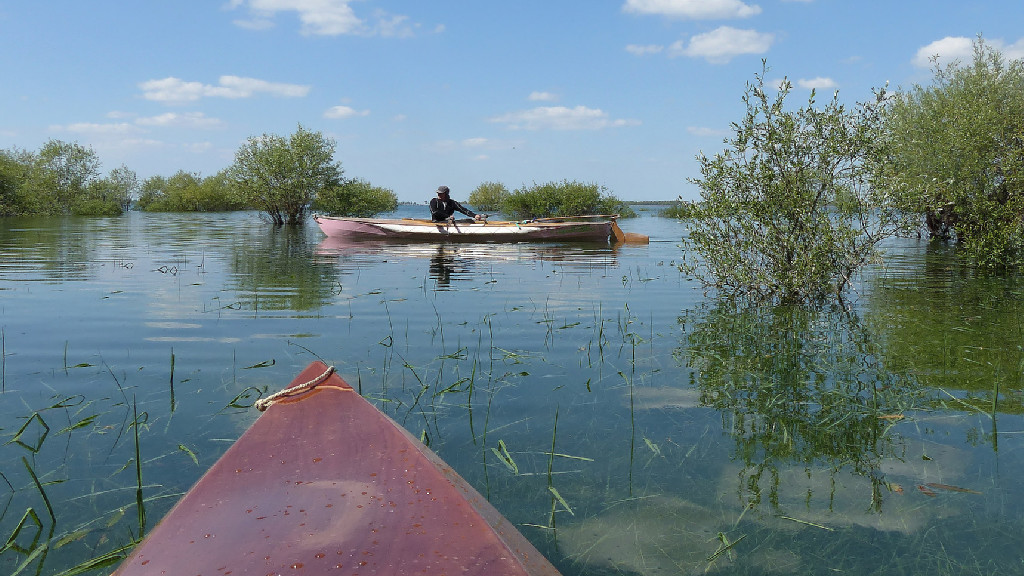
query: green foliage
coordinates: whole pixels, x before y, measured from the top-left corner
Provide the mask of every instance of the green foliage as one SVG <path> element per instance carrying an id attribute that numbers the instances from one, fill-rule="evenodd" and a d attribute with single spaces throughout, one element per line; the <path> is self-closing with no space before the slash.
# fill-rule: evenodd
<path id="1" fill-rule="evenodd" d="M 693 217 L 693 215 L 695 206 L 693 202 L 685 201 L 680 197 L 673 205 L 660 211 L 659 215 L 663 217 L 681 219 L 685 220 Z"/>
<path id="2" fill-rule="evenodd" d="M 140 184 L 136 173 L 123 164 L 111 171 L 107 178 L 110 184 L 116 200 L 123 211 L 130 210 L 135 194 L 140 190 Z"/>
<path id="3" fill-rule="evenodd" d="M 142 210 L 152 212 L 205 212 L 240 210 L 246 207 L 225 170 L 212 176 L 204 178 L 199 175 L 183 171 L 179 171 L 169 178 L 161 176 L 154 176 L 143 182 L 137 206 Z"/>
<path id="4" fill-rule="evenodd" d="M 743 495 L 751 506 L 770 504 L 768 494 L 777 492 L 778 472 L 796 464 L 827 463 L 824 469 L 850 466 L 876 484 L 885 482 L 878 472 L 879 463 L 900 445 L 884 432 L 890 424 L 883 417 L 923 406 L 925 392 L 907 373 L 890 370 L 878 360 L 885 355 L 884 343 L 871 326 L 840 306 L 750 306 L 733 300 L 700 304 L 679 318 L 683 344 L 675 353 L 693 368 L 702 403 L 727 415 L 736 445 L 734 455 L 744 468 Z"/>
<path id="5" fill-rule="evenodd" d="M 381 213 L 395 210 L 398 203 L 397 197 L 392 190 L 374 186 L 364 179 L 353 179 L 320 191 L 313 203 L 312 208 L 317 211 L 332 215 L 340 216 L 371 217 Z"/>
<path id="6" fill-rule="evenodd" d="M 22 185 L 24 213 L 49 214 L 71 214 L 74 203 L 88 199 L 88 186 L 99 177 L 100 161 L 93 150 L 74 143 L 69 143 L 57 140 L 50 140 L 35 154 L 31 156 L 33 164 L 26 174 Z"/>
<path id="7" fill-rule="evenodd" d="M 299 125 L 297 131 L 287 138 L 276 135 L 264 134 L 258 137 L 251 137 L 236 153 L 235 160 L 230 170 L 230 176 L 238 187 L 246 203 L 266 213 L 275 225 L 303 223 L 309 204 L 323 191 L 341 184 L 343 171 L 340 164 L 334 161 L 335 141 L 324 136 L 319 132 L 310 132 Z"/>
<path id="8" fill-rule="evenodd" d="M 527 219 L 547 217 L 567 217 L 600 214 L 619 214 L 624 217 L 635 217 L 635 212 L 628 205 L 607 193 L 605 188 L 596 184 L 586 184 L 575 181 L 566 181 L 559 183 L 553 182 L 517 189 L 505 197 L 501 203 L 501 211 L 514 219 Z"/>
<path id="9" fill-rule="evenodd" d="M 90 216 L 117 216 L 123 213 L 120 191 L 114 182 L 108 179 L 93 180 L 88 186 L 84 194 L 80 194 L 74 199 L 70 208 L 70 213 L 75 215 Z"/>
<path id="10" fill-rule="evenodd" d="M 718 288 L 724 295 L 787 303 L 820 301 L 830 295 L 841 296 L 856 271 L 877 255 L 877 243 L 902 231 L 906 225 L 887 195 L 873 187 L 869 167 L 886 155 L 878 137 L 880 123 L 878 109 L 886 95 L 852 113 L 839 103 L 837 92 L 822 110 L 816 107 L 814 91 L 805 107 L 791 112 L 783 106 L 792 84 L 784 80 L 775 98 L 770 98 L 763 83 L 767 67 L 748 87 L 743 99 L 747 111 L 741 121 L 733 124 L 734 136 L 727 141 L 728 148 L 711 159 L 699 154 L 702 178 L 690 180 L 700 187 L 703 201 L 693 206 L 693 221 L 687 241 L 699 257 L 681 266 L 708 286 Z"/>
<path id="11" fill-rule="evenodd" d="M 1024 265 L 1024 60 L 1005 61 L 1002 54 L 979 38 L 974 45 L 973 61 L 966 63 L 953 62 L 943 67 L 936 65 L 932 85 L 917 86 L 894 97 L 886 113 L 888 135 L 894 147 L 887 175 L 892 189 L 903 195 L 912 209 L 922 214 L 931 237 L 956 241 L 970 260 L 985 268 L 1019 268 Z"/>
<path id="12" fill-rule="evenodd" d="M 123 167 L 112 172 L 110 179 L 99 179 L 100 162 L 93 149 L 76 144 L 51 139 L 37 152 L 13 150 L 0 151 L 0 216 L 63 214 L 121 214 L 113 192 L 116 185 L 130 186 L 130 171 Z M 107 206 L 112 202 L 115 207 Z"/>
<path id="13" fill-rule="evenodd" d="M 1019 345 L 1024 297 L 1017 280 L 1007 280 L 994 274 L 977 274 L 972 272 L 973 264 L 963 259 L 950 258 L 951 247 L 941 243 L 931 243 L 924 257 L 923 268 L 916 274 L 879 278 L 873 287 L 865 318 L 871 318 L 885 338 L 884 364 L 888 370 L 911 373 L 922 387 L 933 390 L 958 390 L 954 401 L 961 404 L 960 409 L 968 405 L 983 406 L 982 411 L 996 410 L 1003 413 L 1024 414 L 1024 382 L 1021 377 L 1024 352 Z"/>
<path id="14" fill-rule="evenodd" d="M 467 199 L 468 204 L 481 211 L 495 211 L 500 210 L 502 203 L 509 194 L 509 192 L 505 185 L 497 182 L 488 181 L 482 183 L 475 189 L 470 194 Z"/>
<path id="15" fill-rule="evenodd" d="M 25 195 L 25 183 L 32 168 L 34 161 L 30 153 L 16 150 L 0 150 L 0 217 L 24 214 L 29 212 L 29 204 Z"/>

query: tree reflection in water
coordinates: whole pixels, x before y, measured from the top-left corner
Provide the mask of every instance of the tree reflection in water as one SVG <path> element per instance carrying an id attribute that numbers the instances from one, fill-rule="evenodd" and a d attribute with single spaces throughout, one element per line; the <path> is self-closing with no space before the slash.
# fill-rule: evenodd
<path id="1" fill-rule="evenodd" d="M 903 457 L 904 440 L 891 429 L 895 421 L 924 401 L 921 389 L 907 376 L 884 369 L 877 339 L 855 314 L 838 308 L 758 307 L 720 300 L 688 312 L 678 320 L 685 331 L 684 344 L 677 352 L 694 371 L 702 403 L 721 411 L 724 428 L 735 441 L 734 457 L 742 465 L 736 489 L 743 505 L 755 510 L 767 501 L 769 513 L 780 514 L 780 492 L 793 489 L 785 484 L 793 469 L 801 467 L 808 478 L 819 476 L 813 483 L 817 491 L 828 490 L 828 495 L 813 494 L 814 504 L 832 509 L 837 497 L 836 487 L 850 482 L 836 482 L 851 472 L 870 483 L 870 510 L 879 514 L 893 485 L 886 481 L 884 462 Z M 812 493 L 808 488 L 807 503 L 811 505 Z"/>
<path id="2" fill-rule="evenodd" d="M 247 230 L 233 238 L 230 264 L 232 273 L 227 286 L 239 293 L 241 307 L 257 311 L 306 311 L 318 309 L 330 302 L 338 282 L 338 273 L 333 266 L 311 266 L 308 255 L 316 243 L 307 229 L 286 226 L 263 230 Z"/>

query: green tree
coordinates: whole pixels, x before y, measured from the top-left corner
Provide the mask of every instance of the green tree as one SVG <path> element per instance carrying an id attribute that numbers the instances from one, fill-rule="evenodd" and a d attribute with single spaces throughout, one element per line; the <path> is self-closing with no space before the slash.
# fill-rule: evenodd
<path id="1" fill-rule="evenodd" d="M 122 211 L 126 211 L 130 209 L 133 201 L 140 188 L 140 184 L 136 173 L 123 164 L 121 166 L 112 170 L 108 176 L 108 179 L 112 186 L 116 201 L 120 204 Z"/>
<path id="2" fill-rule="evenodd" d="M 297 131 L 287 138 L 276 135 L 264 134 L 258 137 L 251 137 L 236 153 L 235 160 L 230 170 L 230 175 L 248 204 L 266 213 L 275 225 L 302 223 L 312 200 L 323 191 L 341 184 L 343 171 L 340 164 L 333 160 L 336 143 L 319 132 L 311 132 L 299 125 Z"/>
<path id="3" fill-rule="evenodd" d="M 381 213 L 395 210 L 398 203 L 397 196 L 392 190 L 375 186 L 363 179 L 352 179 L 320 191 L 313 202 L 312 209 L 332 215 L 362 217 L 371 217 Z"/>
<path id="4" fill-rule="evenodd" d="M 589 184 L 566 180 L 561 182 L 552 182 L 518 189 L 504 197 L 501 206 L 501 211 L 516 219 L 528 219 L 544 217 L 571 217 L 601 214 L 618 214 L 624 217 L 631 217 L 636 215 L 630 207 L 607 192 L 605 188 L 596 184 Z"/>
<path id="5" fill-rule="evenodd" d="M 248 208 L 242 196 L 239 192 L 227 169 L 210 176 L 204 177 L 200 183 L 198 194 L 203 211 L 226 211 L 243 210 Z"/>
<path id="6" fill-rule="evenodd" d="M 54 213 L 70 213 L 73 205 L 76 201 L 86 197 L 89 185 L 99 177 L 101 163 L 95 152 L 90 148 L 84 147 L 76 143 L 70 143 L 50 139 L 40 150 L 36 158 L 36 167 L 30 180 L 32 191 L 42 199 L 43 211 Z"/>
<path id="7" fill-rule="evenodd" d="M 955 240 L 969 259 L 986 268 L 1024 267 L 1024 60 L 1006 61 L 1000 52 L 979 37 L 974 44 L 973 60 L 967 63 L 953 62 L 941 67 L 936 61 L 933 80 L 930 86 L 917 85 L 893 98 L 886 114 L 888 134 L 893 146 L 892 160 L 885 168 L 893 190 L 903 195 L 913 209 L 923 215 L 929 234 L 936 239 Z"/>
<path id="8" fill-rule="evenodd" d="M 765 67 L 743 96 L 746 111 L 742 120 L 732 125 L 734 135 L 726 141 L 728 147 L 714 157 L 698 156 L 702 177 L 690 180 L 701 188 L 702 202 L 694 204 L 688 242 L 698 257 L 680 267 L 725 295 L 788 303 L 820 301 L 832 293 L 840 297 L 858 269 L 877 255 L 877 243 L 904 230 L 907 224 L 884 190 L 873 186 L 869 167 L 886 153 L 878 134 L 881 126 L 879 108 L 885 97 L 884 90 L 873 102 L 850 112 L 839 101 L 837 92 L 824 108 L 818 109 L 813 90 L 806 106 L 790 112 L 783 105 L 792 85 L 785 79 L 773 99 L 764 86 Z"/>
<path id="9" fill-rule="evenodd" d="M 70 213 L 75 215 L 90 216 L 117 216 L 123 214 L 123 207 L 121 201 L 121 195 L 122 191 L 118 188 L 118 184 L 109 178 L 104 178 L 91 181 L 83 193 L 76 196 L 70 207 Z"/>
<path id="10" fill-rule="evenodd" d="M 233 181 L 226 170 L 205 178 L 198 174 L 181 170 L 170 177 L 156 176 L 149 178 L 142 184 L 138 204 L 141 210 L 155 212 L 226 211 L 245 209 L 245 204 L 234 185 Z"/>
<path id="11" fill-rule="evenodd" d="M 492 211 L 499 210 L 504 200 L 509 194 L 509 192 L 505 185 L 497 182 L 488 181 L 482 183 L 468 195 L 467 202 L 478 210 L 485 211 Z"/>
<path id="12" fill-rule="evenodd" d="M 164 195 L 167 184 L 167 178 L 160 175 L 154 175 L 144 180 L 140 186 L 139 197 L 137 203 L 139 209 L 145 211 L 155 211 L 158 204 Z"/>
<path id="13" fill-rule="evenodd" d="M 13 150 L 0 150 L 0 216 L 12 216 L 28 213 L 30 209 L 25 193 L 25 183 L 35 163 L 33 156 L 30 152 Z"/>
<path id="14" fill-rule="evenodd" d="M 200 174 L 180 170 L 169 177 L 155 176 L 148 179 L 142 184 L 139 205 L 142 210 L 154 212 L 177 212 L 198 211 L 198 193 L 202 180 Z"/>

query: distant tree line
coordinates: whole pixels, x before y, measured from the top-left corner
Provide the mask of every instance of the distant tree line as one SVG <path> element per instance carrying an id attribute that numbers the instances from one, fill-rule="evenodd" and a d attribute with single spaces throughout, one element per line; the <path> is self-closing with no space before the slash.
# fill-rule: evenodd
<path id="1" fill-rule="evenodd" d="M 0 216 L 10 216 L 34 214 L 48 215 L 67 214 L 118 215 L 129 206 L 139 186 L 136 174 L 125 166 L 117 167 L 105 176 L 101 176 L 99 158 L 93 150 L 75 143 L 50 140 L 36 152 L 14 149 L 0 151 Z"/>
<path id="2" fill-rule="evenodd" d="M 239 149 L 231 166 L 209 177 L 182 170 L 168 177 L 157 175 L 140 182 L 135 172 L 122 165 L 102 177 L 98 155 L 89 147 L 51 139 L 37 152 L 18 150 L 0 150 L 0 216 L 39 215 L 118 215 L 130 209 L 154 212 L 204 212 L 246 210 L 261 210 L 276 224 L 301 224 L 309 210 L 348 216 L 367 216 L 393 210 L 397 205 L 397 196 L 390 190 L 375 186 L 363 179 L 346 179 L 340 163 L 333 160 L 335 142 L 318 132 L 309 131 L 301 126 L 288 138 L 269 134 L 251 138 Z"/>

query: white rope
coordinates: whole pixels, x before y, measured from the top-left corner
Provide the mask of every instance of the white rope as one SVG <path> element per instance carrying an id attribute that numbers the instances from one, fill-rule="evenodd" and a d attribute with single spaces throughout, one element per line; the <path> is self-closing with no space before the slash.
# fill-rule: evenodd
<path id="1" fill-rule="evenodd" d="M 267 397 L 257 400 L 254 405 L 259 411 L 264 411 L 281 398 L 290 396 L 300 394 L 320 384 L 333 374 L 335 370 L 335 366 L 329 366 L 323 373 L 309 381 L 298 385 L 289 387 Z"/>

